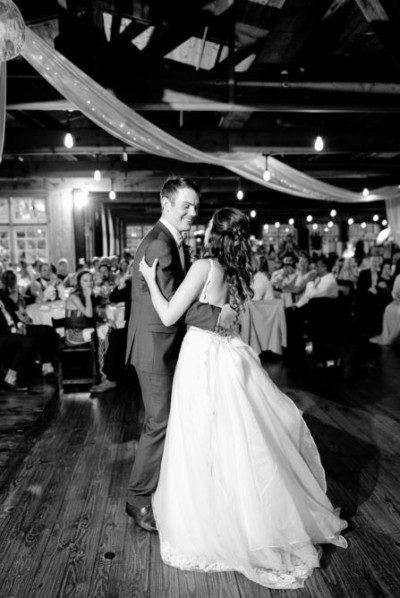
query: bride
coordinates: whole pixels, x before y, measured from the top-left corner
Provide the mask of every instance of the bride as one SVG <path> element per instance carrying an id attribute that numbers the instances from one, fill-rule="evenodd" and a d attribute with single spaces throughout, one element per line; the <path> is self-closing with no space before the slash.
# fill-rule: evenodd
<path id="1" fill-rule="evenodd" d="M 347 544 L 340 532 L 347 526 L 327 497 L 325 475 L 315 443 L 296 405 L 276 387 L 262 367 L 257 354 L 239 338 L 236 328 L 221 334 L 189 327 L 182 345 L 174 378 L 171 409 L 158 487 L 153 497 L 153 508 L 160 536 L 162 559 L 166 564 L 186 570 L 217 571 L 237 571 L 263 586 L 279 589 L 302 588 L 305 580 L 319 564 L 321 550 L 313 545 L 329 543 L 346 548 Z M 143 258 L 140 269 L 150 290 L 152 302 L 165 326 L 171 325 L 181 317 L 195 299 L 220 306 L 228 302 L 239 314 L 246 299 L 251 296 L 251 255 L 247 217 L 236 208 L 224 208 L 215 212 L 205 234 L 208 258 L 195 261 L 170 303 L 162 296 L 155 279 L 158 259 L 149 267 Z"/>

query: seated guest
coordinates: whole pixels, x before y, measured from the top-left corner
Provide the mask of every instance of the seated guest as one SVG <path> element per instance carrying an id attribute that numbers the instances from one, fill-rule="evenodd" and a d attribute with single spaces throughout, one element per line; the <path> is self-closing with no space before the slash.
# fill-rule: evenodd
<path id="1" fill-rule="evenodd" d="M 288 336 L 287 343 L 289 352 L 298 353 L 304 351 L 304 337 L 306 324 L 308 317 L 308 304 L 311 299 L 324 298 L 338 298 L 338 285 L 334 275 L 330 272 L 329 261 L 323 254 L 316 258 L 316 279 L 308 282 L 303 294 L 292 307 L 285 311 L 287 324 L 287 332 Z"/>
<path id="2" fill-rule="evenodd" d="M 0 293 L 0 347 L 1 363 L 6 369 L 6 373 L 3 384 L 7 389 L 18 391 L 28 391 L 27 387 L 23 385 L 22 377 L 27 370 L 33 365 L 35 346 L 34 340 L 22 333 L 23 326 L 15 314 L 10 313 L 3 300 L 6 296 L 3 290 Z"/>
<path id="3" fill-rule="evenodd" d="M 392 295 L 393 301 L 387 305 L 383 313 L 382 330 L 380 335 L 370 338 L 370 342 L 383 345 L 395 344 L 400 342 L 400 273 L 397 274 L 393 284 Z M 400 268 L 396 267 L 396 271 L 398 272 Z"/>
<path id="4" fill-rule="evenodd" d="M 49 301 L 53 301 L 59 298 L 57 288 L 59 281 L 56 275 L 52 271 L 51 265 L 46 262 L 42 262 L 38 267 L 39 278 L 32 281 L 27 292 L 27 296 L 34 298 L 34 300 L 46 302 Z"/>
<path id="5" fill-rule="evenodd" d="M 373 254 L 370 258 L 370 264 L 369 268 L 361 270 L 358 278 L 356 292 L 356 312 L 357 318 L 360 328 L 369 333 L 376 333 L 380 328 L 385 307 L 388 301 L 383 299 L 378 286 L 378 282 L 380 277 L 380 257 Z"/>
<path id="6" fill-rule="evenodd" d="M 77 284 L 76 288 L 69 296 L 66 302 L 66 316 L 76 321 L 78 327 L 67 330 L 66 342 L 73 344 L 82 344 L 89 341 L 93 328 L 91 322 L 87 322 L 88 318 L 91 319 L 95 317 L 95 304 L 96 300 L 93 291 L 94 283 L 92 273 L 88 270 L 81 270 L 77 275 Z M 87 327 L 83 326 L 87 323 Z"/>
<path id="7" fill-rule="evenodd" d="M 37 350 L 36 361 L 42 365 L 42 374 L 46 376 L 54 373 L 53 361 L 56 355 L 57 347 L 56 334 L 52 327 L 45 325 L 33 325 L 31 319 L 27 313 L 24 298 L 18 289 L 16 273 L 12 269 L 8 269 L 3 274 L 1 278 L 3 287 L 3 291 L 1 297 L 4 305 L 13 318 L 17 318 L 19 331 L 34 339 Z"/>
<path id="8" fill-rule="evenodd" d="M 124 280 L 128 277 L 129 277 L 129 268 L 130 264 L 129 260 L 122 258 L 119 263 L 119 268 L 115 275 L 115 286 L 118 287 L 124 284 Z"/>
<path id="9" fill-rule="evenodd" d="M 328 259 L 323 254 L 316 259 L 316 277 L 314 281 L 309 281 L 306 286 L 303 296 L 296 302 L 296 307 L 302 307 L 307 304 L 310 299 L 322 297 L 334 298 L 338 297 L 338 285 L 335 276 L 330 272 Z"/>
<path id="10" fill-rule="evenodd" d="M 34 279 L 34 275 L 32 266 L 29 266 L 25 260 L 21 259 L 18 264 L 17 269 L 18 287 L 21 293 L 24 295 L 27 289 L 30 285 L 33 279 Z"/>
<path id="11" fill-rule="evenodd" d="M 127 335 L 127 324 L 129 321 L 131 305 L 131 273 L 132 261 L 130 267 L 128 276 L 119 287 L 112 290 L 109 297 L 111 302 L 116 303 L 124 302 L 125 306 L 125 324 L 123 328 L 117 328 L 111 327 L 108 336 L 108 346 L 104 358 L 104 362 L 102 370 L 102 379 L 100 384 L 96 385 L 91 388 L 91 392 L 95 394 L 103 393 L 116 387 L 118 379 L 120 378 L 124 370 L 125 364 L 125 354 Z"/>
<path id="12" fill-rule="evenodd" d="M 284 306 L 287 307 L 291 306 L 293 303 L 291 292 L 291 290 L 296 280 L 297 274 L 295 266 L 296 264 L 296 259 L 294 255 L 287 254 L 283 259 L 283 264 L 282 268 L 274 272 L 271 277 L 271 283 L 274 290 L 278 295 L 282 297 Z"/>
<path id="13" fill-rule="evenodd" d="M 292 285 L 287 289 L 293 296 L 294 301 L 298 300 L 304 292 L 308 282 L 313 281 L 317 275 L 316 270 L 310 268 L 310 261 L 308 256 L 305 252 L 301 252 L 299 256 L 299 261 L 297 265 L 296 277 Z"/>
<path id="14" fill-rule="evenodd" d="M 274 292 L 270 281 L 268 275 L 268 262 L 265 257 L 260 259 L 260 263 L 257 271 L 254 276 L 252 284 L 252 288 L 254 292 L 253 301 L 266 300 L 270 300 L 274 299 Z"/>
<path id="15" fill-rule="evenodd" d="M 115 285 L 115 277 L 111 270 L 110 260 L 106 259 L 102 259 L 100 263 L 98 272 L 95 276 L 95 287 L 94 291 L 96 296 L 101 296 L 103 299 L 107 299 L 111 291 Z"/>

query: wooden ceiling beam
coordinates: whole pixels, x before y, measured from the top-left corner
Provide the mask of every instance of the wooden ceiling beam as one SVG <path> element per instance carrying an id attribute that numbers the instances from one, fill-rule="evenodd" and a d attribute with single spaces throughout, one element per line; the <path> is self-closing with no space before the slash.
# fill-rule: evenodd
<path id="1" fill-rule="evenodd" d="M 182 129 L 168 130 L 171 135 L 195 148 L 206 152 L 231 151 L 246 151 L 254 153 L 303 154 L 316 155 L 313 145 L 316 132 L 313 128 L 305 129 L 279 129 L 254 132 L 240 132 L 216 130 L 202 130 L 190 131 Z M 100 130 L 80 128 L 72 129 L 75 140 L 75 144 L 71 151 L 63 146 L 63 130 L 40 130 L 40 136 L 37 130 L 13 128 L 9 130 L 5 140 L 4 155 L 41 155 L 52 154 L 63 155 L 70 154 L 79 155 L 100 153 L 105 154 L 122 153 L 125 144 Z M 396 130 L 370 131 L 369 130 L 324 130 L 325 145 L 324 154 L 335 153 L 339 154 L 354 153 L 400 152 L 400 136 Z"/>
<path id="2" fill-rule="evenodd" d="M 400 26 L 399 9 L 393 0 L 354 0 L 363 15 L 379 39 L 387 54 L 399 74 L 400 72 Z"/>

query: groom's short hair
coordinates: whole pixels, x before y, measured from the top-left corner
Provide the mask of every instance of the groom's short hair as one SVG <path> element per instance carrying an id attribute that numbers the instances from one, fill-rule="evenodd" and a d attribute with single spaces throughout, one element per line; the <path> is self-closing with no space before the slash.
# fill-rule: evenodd
<path id="1" fill-rule="evenodd" d="M 170 176 L 164 183 L 161 189 L 160 193 L 160 197 L 161 205 L 164 198 L 168 199 L 172 205 L 174 205 L 176 197 L 179 191 L 184 188 L 188 188 L 193 190 L 200 198 L 200 191 L 199 187 L 195 181 L 189 178 L 184 177 L 180 177 Z"/>

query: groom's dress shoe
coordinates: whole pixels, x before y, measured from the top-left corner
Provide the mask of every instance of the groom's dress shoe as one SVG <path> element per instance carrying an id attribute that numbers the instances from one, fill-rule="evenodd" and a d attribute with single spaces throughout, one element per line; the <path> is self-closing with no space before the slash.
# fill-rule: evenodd
<path id="1" fill-rule="evenodd" d="M 126 503 L 126 513 L 135 520 L 136 524 L 143 529 L 149 532 L 158 533 L 151 505 L 146 506 L 142 507 L 135 507 L 129 503 Z"/>

